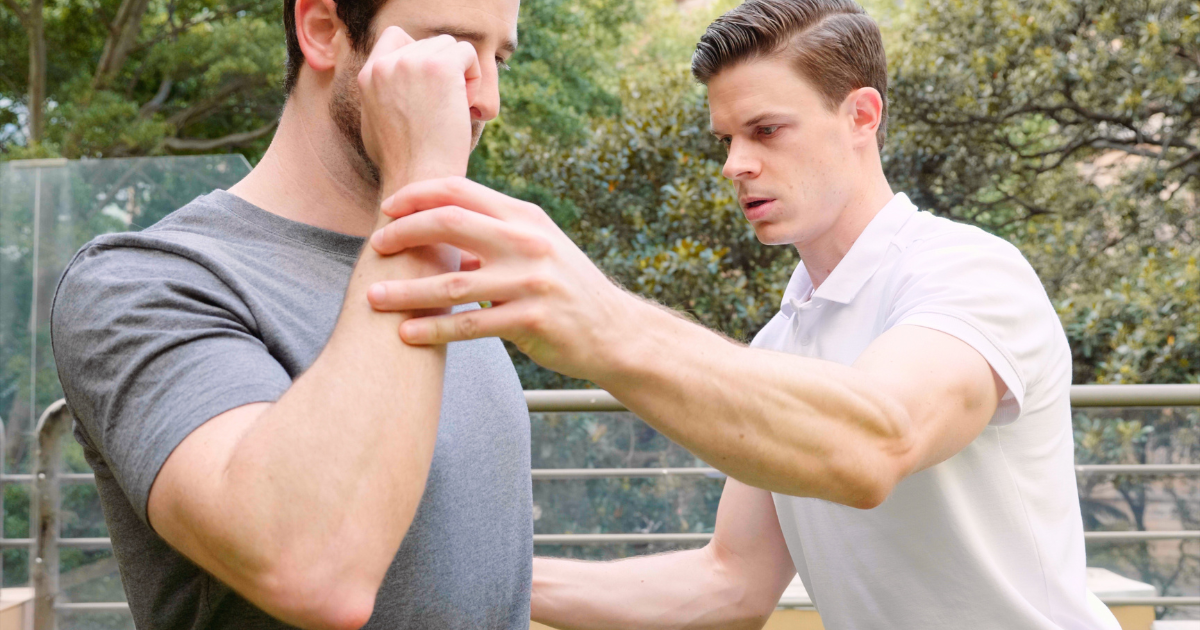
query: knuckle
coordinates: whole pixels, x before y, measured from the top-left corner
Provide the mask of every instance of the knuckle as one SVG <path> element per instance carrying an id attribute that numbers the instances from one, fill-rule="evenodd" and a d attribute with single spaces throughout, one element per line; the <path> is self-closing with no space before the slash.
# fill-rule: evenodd
<path id="1" fill-rule="evenodd" d="M 458 336 L 465 338 L 471 338 L 477 335 L 480 327 L 477 316 L 472 313 L 463 316 L 457 320 L 456 325 Z"/>
<path id="2" fill-rule="evenodd" d="M 448 299 L 456 304 L 460 300 L 464 299 L 470 290 L 471 281 L 467 278 L 462 276 L 451 276 L 445 283 L 445 294 Z"/>
<path id="3" fill-rule="evenodd" d="M 549 274 L 542 271 L 538 271 L 527 276 L 524 281 L 525 289 L 530 293 L 538 295 L 545 295 L 551 292 L 554 286 L 554 280 Z"/>
<path id="4" fill-rule="evenodd" d="M 521 252 L 526 255 L 532 257 L 544 257 L 549 254 L 552 248 L 551 242 L 544 235 L 533 233 L 525 233 L 519 235 L 514 238 Z"/>
<path id="5" fill-rule="evenodd" d="M 454 206 L 450 206 L 442 209 L 437 216 L 442 226 L 451 229 L 462 226 L 466 220 L 466 212 L 461 208 Z"/>
<path id="6" fill-rule="evenodd" d="M 458 195 L 465 194 L 468 190 L 470 181 L 466 178 L 461 176 L 453 176 L 446 179 L 445 183 L 446 189 L 448 192 L 454 195 Z"/>
<path id="7" fill-rule="evenodd" d="M 544 329 L 547 319 L 546 314 L 543 308 L 535 306 L 528 309 L 524 314 L 522 318 L 522 323 L 526 329 L 536 333 Z"/>

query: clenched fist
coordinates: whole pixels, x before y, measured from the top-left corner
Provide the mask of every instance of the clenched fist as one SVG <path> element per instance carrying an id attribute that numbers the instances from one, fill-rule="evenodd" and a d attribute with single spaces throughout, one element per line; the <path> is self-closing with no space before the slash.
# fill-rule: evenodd
<path id="1" fill-rule="evenodd" d="M 362 136 L 367 153 L 379 168 L 383 195 L 389 195 L 405 184 L 423 179 L 465 175 L 472 141 L 470 101 L 482 78 L 477 53 L 472 43 L 458 41 L 446 34 L 416 42 L 399 27 L 392 26 L 384 30 L 358 75 L 362 109 Z"/>

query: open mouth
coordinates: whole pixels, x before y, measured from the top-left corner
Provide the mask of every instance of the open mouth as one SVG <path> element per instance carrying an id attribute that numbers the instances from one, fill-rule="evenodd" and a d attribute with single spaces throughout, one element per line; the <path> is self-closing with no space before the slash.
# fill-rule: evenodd
<path id="1" fill-rule="evenodd" d="M 768 201 L 770 200 L 763 199 L 759 200 L 752 201 L 746 204 L 747 209 L 755 208 L 769 202 Z"/>

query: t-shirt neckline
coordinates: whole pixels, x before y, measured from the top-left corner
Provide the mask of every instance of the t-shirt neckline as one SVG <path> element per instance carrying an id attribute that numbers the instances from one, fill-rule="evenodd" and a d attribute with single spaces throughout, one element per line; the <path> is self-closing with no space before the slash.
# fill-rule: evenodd
<path id="1" fill-rule="evenodd" d="M 275 235 L 302 245 L 346 257 L 357 258 L 365 241 L 364 238 L 333 231 L 285 218 L 259 207 L 235 194 L 222 189 L 217 189 L 206 196 L 215 200 L 212 205 L 230 212 L 241 219 L 251 224 Z"/>

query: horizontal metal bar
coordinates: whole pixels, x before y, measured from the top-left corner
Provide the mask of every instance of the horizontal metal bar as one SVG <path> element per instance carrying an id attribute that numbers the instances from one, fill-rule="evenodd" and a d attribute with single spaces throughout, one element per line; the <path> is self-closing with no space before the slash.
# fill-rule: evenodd
<path id="1" fill-rule="evenodd" d="M 54 168 L 67 166 L 70 161 L 66 158 L 36 158 L 38 159 L 12 160 L 5 162 L 5 164 L 15 169 L 32 168 Z"/>
<path id="2" fill-rule="evenodd" d="M 525 390 L 525 397 L 530 412 L 627 411 L 626 407 L 605 390 Z"/>
<path id="3" fill-rule="evenodd" d="M 712 533 L 664 533 L 662 534 L 534 534 L 534 543 L 541 545 L 573 545 L 618 544 L 674 543 L 703 543 L 711 539 Z M 1125 542 L 1186 539 L 1200 539 L 1200 530 L 1188 530 L 1186 531 L 1142 531 L 1084 532 L 1084 538 L 1090 542 Z"/>
<path id="4" fill-rule="evenodd" d="M 1148 385 L 1073 385 L 1071 389 L 1071 403 L 1073 407 L 1173 407 L 1200 406 L 1200 384 L 1181 384 L 1173 385 L 1152 384 Z"/>
<path id="5" fill-rule="evenodd" d="M 534 479 L 551 480 L 586 479 L 633 477 L 692 476 L 722 478 L 726 475 L 715 468 L 703 467 L 675 467 L 671 468 L 612 468 L 580 469 L 536 469 L 532 471 Z M 1200 474 L 1200 464 L 1142 464 L 1131 465 L 1076 465 L 1076 472 L 1080 474 L 1125 474 L 1148 475 L 1171 474 Z M 63 483 L 87 483 L 96 481 L 93 473 L 65 473 L 58 476 Z M 33 481 L 33 474 L 8 474 L 0 476 L 0 483 L 28 483 Z"/>
<path id="6" fill-rule="evenodd" d="M 65 483 L 86 483 L 95 481 L 95 475 L 92 473 L 60 473 L 57 477 L 60 482 Z M 34 474 L 6 474 L 0 475 L 0 483 L 32 483 L 34 480 Z"/>
<path id="7" fill-rule="evenodd" d="M 1153 385 L 1075 385 L 1071 387 L 1071 403 L 1073 407 L 1173 407 L 1200 406 L 1200 384 L 1157 384 Z M 625 411 L 626 407 L 605 390 L 526 390 L 525 395 L 530 412 L 572 412 Z"/>
<path id="8" fill-rule="evenodd" d="M 727 476 L 717 469 L 709 467 L 675 467 L 671 468 L 566 468 L 534 469 L 531 476 L 536 480 L 582 480 L 616 478 L 640 478 L 673 476 L 719 478 Z M 1085 475 L 1104 474 L 1160 475 L 1175 474 L 1200 474 L 1200 464 L 1171 464 L 1167 465 L 1079 465 L 1075 467 L 1077 474 Z"/>
<path id="9" fill-rule="evenodd" d="M 636 544 L 662 542 L 674 543 L 693 542 L 706 542 L 712 537 L 711 533 L 693 533 L 633 534 L 611 533 L 609 534 L 542 534 L 534 535 L 534 544 L 588 545 L 593 544 Z M 1180 531 L 1100 531 L 1084 532 L 1085 540 L 1092 542 L 1119 542 L 1186 539 L 1200 539 L 1200 530 L 1182 530 Z M 106 548 L 111 546 L 111 538 L 63 538 L 58 541 L 60 546 L 74 548 Z M 21 539 L 0 539 L 0 547 L 24 547 L 33 546 L 34 540 L 28 538 Z"/>
<path id="10" fill-rule="evenodd" d="M 111 547 L 111 539 L 106 537 L 104 538 L 60 538 L 57 542 L 60 547 L 78 548 L 85 549 L 102 549 Z M 31 547 L 35 545 L 35 539 L 31 538 L 5 538 L 0 540 L 0 548 L 12 548 Z"/>
<path id="11" fill-rule="evenodd" d="M 1182 596 L 1157 596 L 1155 597 L 1100 597 L 1101 602 L 1109 606 L 1200 606 L 1200 597 Z"/>
<path id="12" fill-rule="evenodd" d="M 1167 465 L 1147 464 L 1145 465 L 1079 465 L 1075 466 L 1077 474 L 1123 474 L 1146 475 L 1189 474 L 1200 474 L 1200 464 L 1171 464 Z"/>
<path id="13" fill-rule="evenodd" d="M 727 475 L 714 468 L 704 467 L 682 467 L 680 468 L 596 468 L 574 469 L 533 469 L 532 474 L 534 480 L 570 480 L 645 477 L 664 477 L 669 476 L 723 478 Z"/>
<path id="14" fill-rule="evenodd" d="M 1101 597 L 1100 599 L 1105 605 L 1112 606 L 1200 606 L 1200 597 L 1174 596 L 1157 596 L 1153 597 Z M 65 612 L 129 612 L 129 606 L 127 602 L 73 602 L 57 604 L 55 610 Z M 796 608 L 812 609 L 812 606 L 801 606 Z"/>
<path id="15" fill-rule="evenodd" d="M 55 605 L 55 610 L 63 612 L 129 612 L 129 606 L 127 602 L 71 602 L 67 603 L 60 603 Z"/>
<path id="16" fill-rule="evenodd" d="M 603 544 L 679 543 L 701 543 L 708 542 L 713 535 L 708 533 L 684 534 L 677 533 L 673 534 L 534 534 L 534 544 L 543 545 L 580 545 Z"/>
<path id="17" fill-rule="evenodd" d="M 1090 531 L 1084 533 L 1085 540 L 1089 542 L 1129 542 L 1186 539 L 1200 539 L 1200 530 L 1186 530 L 1168 531 Z"/>

